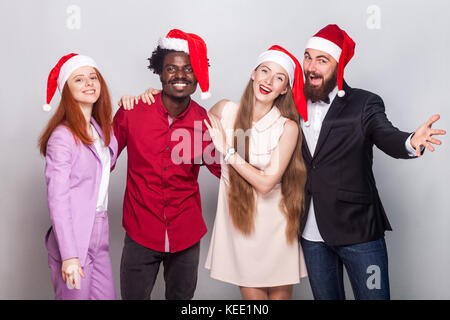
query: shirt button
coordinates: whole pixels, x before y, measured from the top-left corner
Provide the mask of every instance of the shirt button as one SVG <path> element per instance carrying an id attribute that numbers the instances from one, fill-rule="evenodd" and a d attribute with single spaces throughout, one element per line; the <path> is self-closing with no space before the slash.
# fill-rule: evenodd
<path id="1" fill-rule="evenodd" d="M 168 150 L 169 148 L 170 147 L 166 146 L 165 150 Z"/>
<path id="2" fill-rule="evenodd" d="M 165 207 L 169 206 L 167 205 L 169 204 L 165 203 Z"/>
<path id="3" fill-rule="evenodd" d="M 167 171 L 167 168 L 164 168 L 164 171 Z"/>
<path id="4" fill-rule="evenodd" d="M 163 185 L 164 190 L 166 187 L 167 189 L 167 185 Z"/>
<path id="5" fill-rule="evenodd" d="M 170 226 L 170 223 L 168 223 L 167 226 Z"/>

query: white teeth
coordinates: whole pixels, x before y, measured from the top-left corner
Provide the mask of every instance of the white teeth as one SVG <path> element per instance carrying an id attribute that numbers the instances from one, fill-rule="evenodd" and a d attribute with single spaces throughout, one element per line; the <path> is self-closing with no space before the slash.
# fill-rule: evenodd
<path id="1" fill-rule="evenodd" d="M 183 87 L 187 86 L 187 84 L 183 83 L 176 83 L 172 85 L 176 86 Z"/>
<path id="2" fill-rule="evenodd" d="M 95 92 L 95 90 L 90 90 L 83 92 L 86 94 L 90 94 Z"/>
<path id="3" fill-rule="evenodd" d="M 266 92 L 270 92 L 271 91 L 267 89 L 262 86 L 260 86 L 261 89 Z"/>

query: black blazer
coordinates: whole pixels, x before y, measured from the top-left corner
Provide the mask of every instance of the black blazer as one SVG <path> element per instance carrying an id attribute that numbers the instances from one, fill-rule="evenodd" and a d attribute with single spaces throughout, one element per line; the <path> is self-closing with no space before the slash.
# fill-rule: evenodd
<path id="1" fill-rule="evenodd" d="M 392 230 L 379 197 L 372 169 L 373 159 L 373 144 L 386 153 L 395 158 L 410 159 L 405 147 L 405 142 L 411 133 L 403 132 L 394 127 L 386 117 L 384 104 L 381 98 L 377 95 L 361 89 L 352 89 L 344 82 L 345 97 L 337 97 L 333 101 L 323 122 L 314 155 L 310 153 L 305 139 L 303 139 L 302 151 L 307 170 L 307 180 L 305 190 L 305 210 L 301 220 L 300 231 L 304 229 L 312 196 L 314 200 L 314 207 L 317 224 L 322 237 L 328 245 L 347 245 L 370 241 L 381 238 L 386 230 Z"/>

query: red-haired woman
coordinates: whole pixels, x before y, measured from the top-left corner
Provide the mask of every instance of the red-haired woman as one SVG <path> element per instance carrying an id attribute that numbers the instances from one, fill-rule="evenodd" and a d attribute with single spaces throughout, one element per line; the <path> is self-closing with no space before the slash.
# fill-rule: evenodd
<path id="1" fill-rule="evenodd" d="M 47 109 L 57 87 L 61 93 L 61 100 L 58 108 L 40 137 L 39 142 L 40 151 L 46 158 L 45 174 L 47 185 L 47 196 L 52 226 L 47 233 L 45 241 L 56 299 L 115 299 L 115 290 L 109 251 L 109 229 L 107 211 L 109 176 L 111 168 L 116 161 L 117 143 L 112 130 L 112 108 L 108 88 L 93 59 L 84 55 L 70 54 L 61 58 L 49 74 L 47 90 Z"/>

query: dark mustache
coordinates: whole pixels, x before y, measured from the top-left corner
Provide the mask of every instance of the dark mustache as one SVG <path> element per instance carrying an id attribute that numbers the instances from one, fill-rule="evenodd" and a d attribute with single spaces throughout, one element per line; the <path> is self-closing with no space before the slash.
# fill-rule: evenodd
<path id="1" fill-rule="evenodd" d="M 312 72 L 307 72 L 306 74 L 306 78 L 310 79 L 309 78 L 311 75 L 315 77 L 319 77 L 323 79 L 323 76 L 319 74 Z"/>

